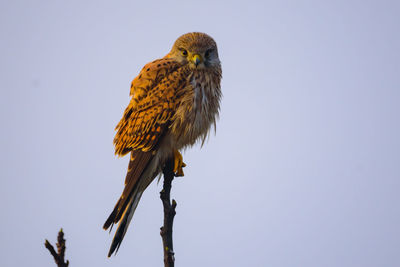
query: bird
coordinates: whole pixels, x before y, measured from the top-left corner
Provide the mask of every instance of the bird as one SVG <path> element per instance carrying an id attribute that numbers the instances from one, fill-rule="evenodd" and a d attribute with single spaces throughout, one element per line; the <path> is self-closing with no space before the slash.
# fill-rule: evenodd
<path id="1" fill-rule="evenodd" d="M 131 99 L 120 121 L 117 125 L 114 141 L 116 155 L 123 156 L 130 153 L 130 158 L 123 191 L 114 208 L 104 224 L 102 229 L 106 230 L 118 223 L 118 226 L 109 250 L 108 257 L 117 252 L 126 233 L 131 220 L 144 191 L 155 178 L 160 175 L 167 161 L 172 159 L 174 163 L 174 176 L 184 176 L 183 168 L 187 165 L 183 162 L 181 151 L 198 143 L 202 146 L 213 128 L 215 132 L 220 110 L 222 70 L 216 43 L 212 37 L 205 33 L 197 32 L 185 33 L 177 39 L 168 54 L 145 65 L 138 75 L 132 81 L 130 91 Z"/>

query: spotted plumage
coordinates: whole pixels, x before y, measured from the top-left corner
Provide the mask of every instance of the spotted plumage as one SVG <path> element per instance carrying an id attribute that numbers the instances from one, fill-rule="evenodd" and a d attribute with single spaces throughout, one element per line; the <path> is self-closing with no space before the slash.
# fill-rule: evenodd
<path id="1" fill-rule="evenodd" d="M 178 38 L 171 50 L 164 58 L 155 60 L 145 65 L 139 74 L 132 82 L 130 92 L 131 100 L 116 128 L 117 132 L 114 141 L 116 154 L 122 156 L 130 152 L 131 154 L 124 190 L 114 209 L 102 228 L 107 229 L 115 223 L 119 224 L 109 252 L 109 256 L 119 247 L 143 192 L 161 171 L 167 159 L 174 157 L 179 150 L 192 145 L 199 141 L 203 143 L 218 117 L 221 94 L 220 85 L 222 72 L 215 41 L 209 36 L 203 33 L 188 33 Z M 176 175 L 183 175 L 182 165 L 176 170 Z"/>

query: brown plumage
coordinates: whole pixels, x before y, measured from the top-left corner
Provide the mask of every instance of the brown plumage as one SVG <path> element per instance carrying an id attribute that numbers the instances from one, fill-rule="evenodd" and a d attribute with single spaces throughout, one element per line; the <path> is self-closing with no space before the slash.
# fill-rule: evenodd
<path id="1" fill-rule="evenodd" d="M 118 249 L 126 232 L 128 226 L 143 192 L 161 171 L 167 159 L 176 156 L 177 151 L 183 148 L 194 145 L 199 140 L 203 143 L 209 132 L 211 126 L 215 124 L 219 111 L 219 105 L 221 96 L 220 83 L 222 72 L 215 41 L 208 34 L 194 32 L 183 35 L 177 39 L 171 50 L 165 57 L 146 64 L 139 74 L 132 82 L 130 93 L 132 98 L 116 128 L 117 132 L 114 141 L 116 154 L 122 156 L 131 152 L 131 156 L 125 181 L 125 188 L 114 209 L 102 228 L 107 229 L 114 224 L 119 222 L 108 256 Z M 177 175 L 183 175 L 182 168 L 182 161 L 175 170 Z"/>

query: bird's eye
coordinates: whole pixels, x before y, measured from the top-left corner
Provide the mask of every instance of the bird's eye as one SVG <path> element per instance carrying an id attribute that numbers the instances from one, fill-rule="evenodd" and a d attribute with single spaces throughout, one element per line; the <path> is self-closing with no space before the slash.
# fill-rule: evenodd
<path id="1" fill-rule="evenodd" d="M 184 49 L 181 50 L 182 55 L 186 57 L 188 54 L 188 52 Z"/>
<path id="2" fill-rule="evenodd" d="M 205 53 L 205 57 L 208 58 L 213 50 L 214 49 L 208 49 Z"/>

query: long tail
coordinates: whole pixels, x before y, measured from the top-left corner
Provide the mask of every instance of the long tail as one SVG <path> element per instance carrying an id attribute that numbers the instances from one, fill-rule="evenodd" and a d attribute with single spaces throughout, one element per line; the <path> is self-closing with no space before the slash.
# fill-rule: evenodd
<path id="1" fill-rule="evenodd" d="M 134 194 L 134 195 L 130 201 L 128 206 L 123 214 L 113 239 L 108 253 L 108 257 L 110 257 L 114 252 L 115 250 L 115 254 L 117 252 L 121 244 L 127 230 L 135 211 L 137 207 L 143 192 L 137 191 Z"/>
<path id="2" fill-rule="evenodd" d="M 151 182 L 153 179 L 152 171 L 148 167 L 151 163 L 153 156 L 151 152 L 133 151 L 131 155 L 131 159 L 128 168 L 128 172 L 126 177 L 124 190 L 120 198 L 105 223 L 103 227 L 106 231 L 111 226 L 111 230 L 114 224 L 120 222 L 111 245 L 108 255 L 109 258 L 114 252 L 117 252 L 120 246 L 134 213 L 137 207 L 143 192 Z"/>

